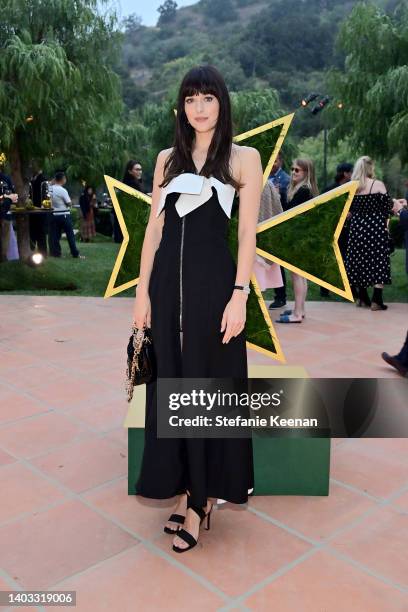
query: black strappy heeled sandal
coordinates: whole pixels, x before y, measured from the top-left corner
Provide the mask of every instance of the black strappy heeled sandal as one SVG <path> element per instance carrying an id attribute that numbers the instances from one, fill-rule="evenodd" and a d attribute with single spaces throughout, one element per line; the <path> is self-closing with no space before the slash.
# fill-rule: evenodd
<path id="1" fill-rule="evenodd" d="M 169 517 L 168 522 L 172 522 L 177 523 L 181 525 L 184 524 L 185 520 L 185 516 L 178 514 L 173 514 Z M 173 535 L 178 533 L 179 529 L 178 527 L 174 529 L 169 528 L 171 527 L 164 526 L 164 531 L 165 533 Z"/>
<path id="2" fill-rule="evenodd" d="M 193 535 L 184 529 L 179 529 L 176 535 L 186 542 L 190 546 L 183 548 L 179 547 L 173 544 L 173 551 L 180 553 L 190 550 L 199 542 L 192 536 Z M 206 517 L 207 520 L 205 529 L 208 530 L 210 529 L 210 517 L 213 507 L 212 503 L 210 510 L 206 513 L 201 507 L 192 505 L 190 501 L 190 496 L 188 496 L 187 504 L 187 508 L 191 508 L 200 518 L 200 527 Z"/>

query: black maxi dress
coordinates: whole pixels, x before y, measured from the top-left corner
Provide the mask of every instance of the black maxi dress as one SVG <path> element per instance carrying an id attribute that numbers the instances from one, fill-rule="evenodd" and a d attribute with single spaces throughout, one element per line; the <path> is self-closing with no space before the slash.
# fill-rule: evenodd
<path id="1" fill-rule="evenodd" d="M 245 329 L 226 344 L 222 344 L 221 321 L 225 307 L 231 297 L 236 276 L 236 265 L 228 246 L 227 238 L 228 224 L 235 192 L 233 187 L 216 180 L 189 173 L 184 173 L 171 181 L 162 191 L 158 214 L 165 210 L 165 217 L 161 241 L 155 255 L 149 286 L 151 305 L 151 329 L 156 360 L 158 377 L 177 378 L 248 378 Z M 157 381 L 146 385 L 145 443 L 140 473 L 136 485 L 136 495 L 158 499 L 170 498 L 188 490 L 194 505 L 205 506 L 208 497 L 218 498 L 235 503 L 245 503 L 254 484 L 253 469 L 252 440 L 248 438 L 223 439 L 217 438 L 173 439 L 157 437 Z"/>

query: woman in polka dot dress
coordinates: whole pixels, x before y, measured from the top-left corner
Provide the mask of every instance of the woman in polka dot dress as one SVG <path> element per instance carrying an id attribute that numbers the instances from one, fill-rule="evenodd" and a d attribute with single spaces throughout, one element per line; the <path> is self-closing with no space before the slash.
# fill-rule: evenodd
<path id="1" fill-rule="evenodd" d="M 351 214 L 350 233 L 345 262 L 346 269 L 350 284 L 358 289 L 358 295 L 357 306 L 369 307 L 375 311 L 388 309 L 383 302 L 382 292 L 384 284 L 391 284 L 390 251 L 387 221 L 392 213 L 393 200 L 388 193 L 384 183 L 374 178 L 374 163 L 369 156 L 362 156 L 356 162 L 351 179 L 359 181 L 359 186 L 350 209 Z M 367 290 L 368 287 L 374 287 L 371 301 Z"/>

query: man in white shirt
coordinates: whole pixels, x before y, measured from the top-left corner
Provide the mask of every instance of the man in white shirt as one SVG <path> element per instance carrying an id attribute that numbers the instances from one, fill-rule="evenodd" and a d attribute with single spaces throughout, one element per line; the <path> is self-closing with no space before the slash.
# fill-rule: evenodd
<path id="1" fill-rule="evenodd" d="M 62 172 L 56 172 L 53 184 L 49 186 L 50 195 L 52 202 L 53 209 L 54 209 L 50 223 L 49 244 L 50 255 L 56 257 L 61 257 L 61 248 L 60 241 L 62 232 L 65 232 L 71 253 L 74 258 L 79 258 L 84 259 L 85 257 L 80 254 L 77 248 L 71 219 L 70 208 L 72 204 L 70 197 L 64 186 L 66 183 L 66 175 Z"/>

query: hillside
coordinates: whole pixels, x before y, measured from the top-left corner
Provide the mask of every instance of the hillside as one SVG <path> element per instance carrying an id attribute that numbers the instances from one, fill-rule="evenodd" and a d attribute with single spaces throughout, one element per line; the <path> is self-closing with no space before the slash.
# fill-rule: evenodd
<path id="1" fill-rule="evenodd" d="M 203 0 L 192 6 L 175 8 L 172 0 L 167 0 L 167 11 L 160 16 L 156 27 L 142 26 L 136 15 L 126 21 L 121 72 L 126 103 L 130 109 L 139 107 L 148 100 L 160 101 L 192 64 L 202 61 L 213 63 L 222 71 L 231 90 L 273 87 L 278 89 L 283 105 L 293 109 L 307 90 L 325 90 L 325 74 L 328 68 L 343 61 L 335 50 L 335 41 L 340 23 L 349 14 L 356 2 L 348 0 Z M 392 10 L 397 0 L 376 0 L 377 5 Z"/>

